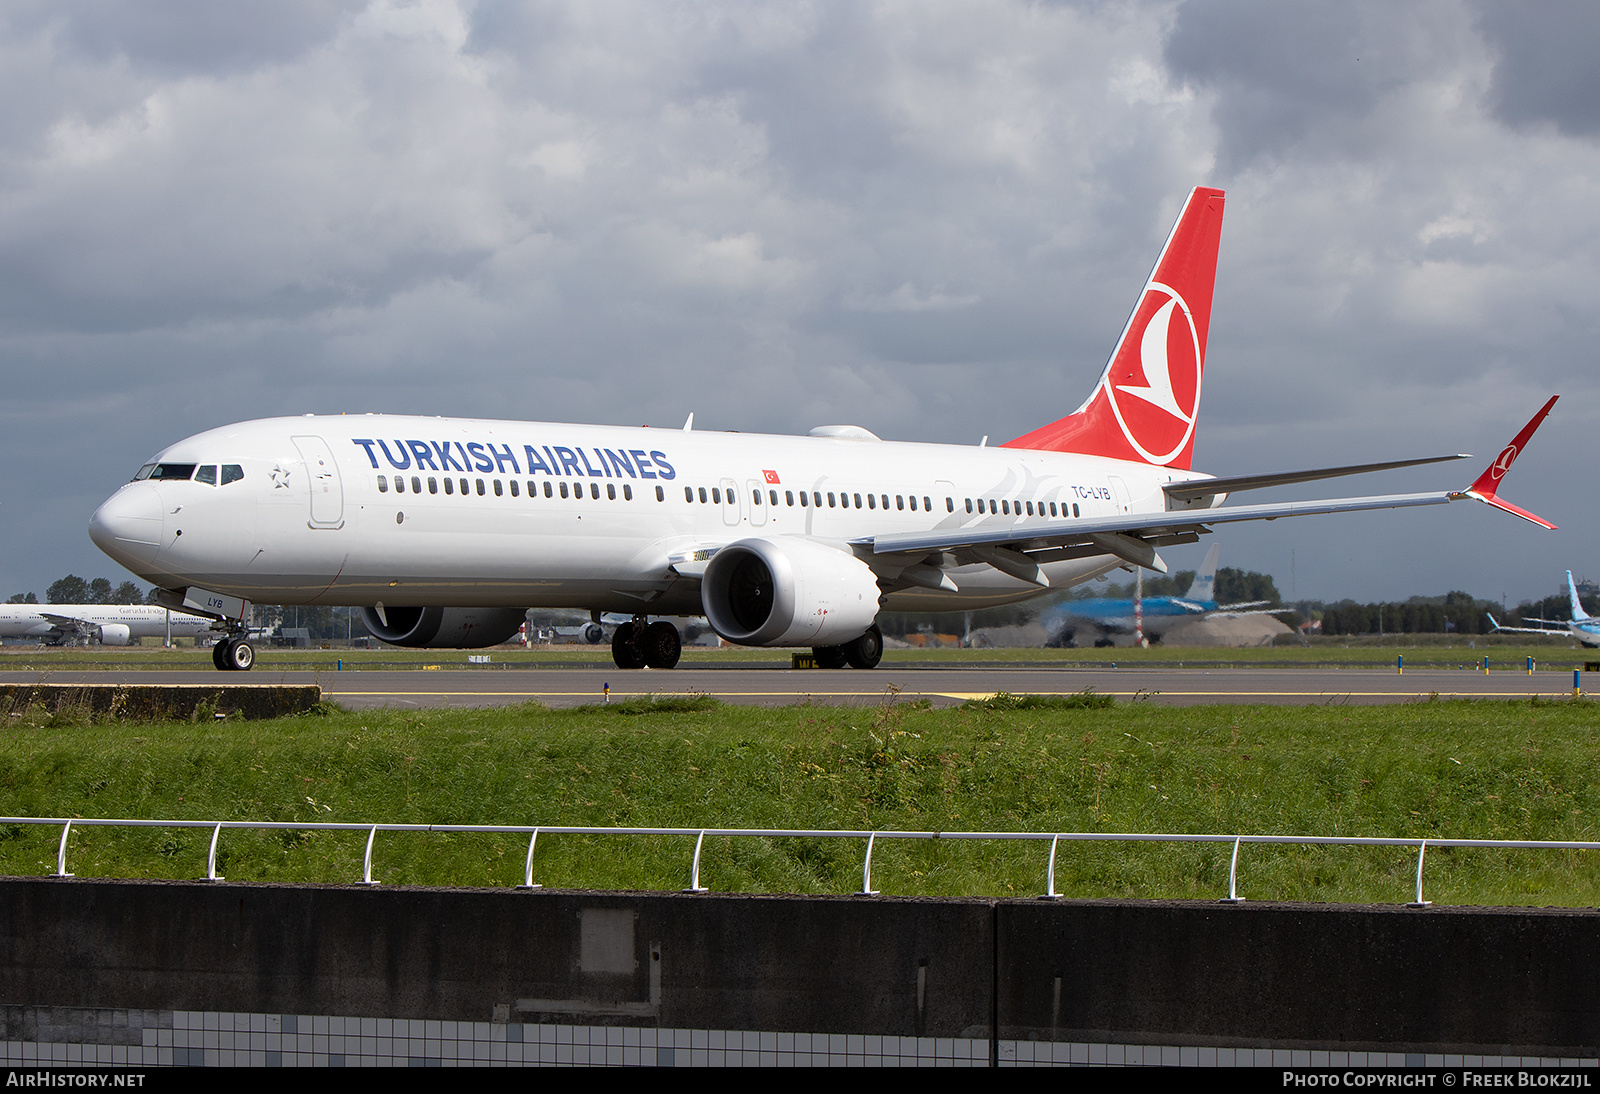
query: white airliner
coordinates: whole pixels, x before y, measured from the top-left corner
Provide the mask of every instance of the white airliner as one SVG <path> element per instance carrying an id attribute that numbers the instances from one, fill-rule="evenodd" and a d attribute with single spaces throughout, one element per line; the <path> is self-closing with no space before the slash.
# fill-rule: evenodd
<path id="1" fill-rule="evenodd" d="M 1567 634 L 1585 647 L 1600 647 L 1600 619 L 1592 616 L 1583 609 L 1570 569 L 1566 574 L 1570 602 L 1571 620 L 1555 620 L 1529 619 L 1525 621 L 1543 625 L 1536 627 L 1508 627 L 1500 625 L 1490 613 L 1488 618 L 1496 633 L 1521 633 L 1551 635 Z"/>
<path id="2" fill-rule="evenodd" d="M 1165 571 L 1159 548 L 1195 541 L 1217 523 L 1448 503 L 1470 496 L 1553 528 L 1496 496 L 1500 479 L 1555 400 L 1551 400 L 1484 474 L 1466 490 L 1216 508 L 1231 492 L 1459 458 L 1454 456 L 1220 479 L 1190 470 L 1224 201 L 1221 190 L 1202 188 L 1191 193 L 1096 388 L 1078 411 L 997 448 L 889 442 L 858 426 L 823 426 L 802 437 L 692 431 L 604 426 L 382 415 L 282 417 L 210 429 L 162 450 L 94 513 L 89 534 L 105 552 L 158 589 L 163 603 L 212 617 L 227 636 L 215 649 L 219 668 L 249 668 L 248 603 L 359 605 L 370 630 L 387 643 L 424 647 L 484 647 L 514 636 L 528 608 L 579 608 L 631 617 L 613 636 L 613 657 L 621 667 L 670 667 L 678 660 L 680 636 L 665 616 L 704 615 L 723 639 L 748 646 L 813 646 L 823 665 L 872 667 L 882 655 L 878 612 L 963 610 L 1015 602 L 1134 565 Z"/>
<path id="3" fill-rule="evenodd" d="M 29 637 L 51 646 L 78 641 L 120 646 L 145 637 L 199 637 L 209 634 L 212 620 L 154 605 L 0 604 L 0 638 Z"/>

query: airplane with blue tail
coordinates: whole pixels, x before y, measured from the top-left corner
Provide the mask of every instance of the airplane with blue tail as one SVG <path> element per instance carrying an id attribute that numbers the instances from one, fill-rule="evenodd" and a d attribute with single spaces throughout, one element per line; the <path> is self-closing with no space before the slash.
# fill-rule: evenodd
<path id="1" fill-rule="evenodd" d="M 1252 601 L 1222 605 L 1215 600 L 1214 590 L 1220 545 L 1212 544 L 1186 596 L 1161 595 L 1141 598 L 1143 630 L 1148 634 L 1175 619 L 1204 617 L 1213 615 L 1268 614 L 1286 609 L 1251 610 L 1262 608 L 1268 601 Z M 1064 602 L 1046 621 L 1046 630 L 1053 635 L 1065 635 L 1079 623 L 1087 623 L 1104 634 L 1130 633 L 1135 630 L 1136 602 L 1134 598 L 1093 598 Z"/>
<path id="2" fill-rule="evenodd" d="M 1600 647 L 1600 618 L 1592 616 L 1583 609 L 1571 571 L 1567 570 L 1566 576 L 1570 602 L 1571 620 L 1554 620 L 1530 619 L 1524 621 L 1542 625 L 1535 627 L 1511 627 L 1500 625 L 1490 613 L 1488 617 L 1495 633 L 1520 633 L 1554 635 L 1566 633 L 1586 647 Z"/>

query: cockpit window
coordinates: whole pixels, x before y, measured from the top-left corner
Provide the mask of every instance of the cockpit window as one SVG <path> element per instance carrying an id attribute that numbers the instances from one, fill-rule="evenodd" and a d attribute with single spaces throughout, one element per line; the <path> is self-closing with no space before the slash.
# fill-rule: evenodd
<path id="1" fill-rule="evenodd" d="M 192 478 L 196 469 L 196 464 L 182 464 L 160 463 L 151 466 L 151 470 L 148 476 L 144 476 L 143 468 L 140 475 L 155 480 L 188 480 Z"/>
<path id="2" fill-rule="evenodd" d="M 242 465 L 232 464 L 230 465 L 221 465 L 221 484 L 226 484 L 242 480 L 244 476 Z"/>
<path id="3" fill-rule="evenodd" d="M 132 481 L 140 481 L 149 477 L 157 465 L 153 464 L 143 465 L 135 475 Z"/>
<path id="4" fill-rule="evenodd" d="M 217 469 L 216 465 L 204 465 L 199 468 L 195 476 L 195 481 L 212 485 L 216 485 L 217 475 Z"/>

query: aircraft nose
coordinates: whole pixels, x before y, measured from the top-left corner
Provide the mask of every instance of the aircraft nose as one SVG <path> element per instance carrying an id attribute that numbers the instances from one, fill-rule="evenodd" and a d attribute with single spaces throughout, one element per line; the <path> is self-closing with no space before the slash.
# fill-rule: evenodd
<path id="1" fill-rule="evenodd" d="M 140 566 L 154 561 L 162 545 L 163 513 L 162 502 L 156 488 L 144 483 L 127 484 L 99 507 L 92 516 L 89 526 L 90 537 L 99 548 L 118 562 L 137 572 Z"/>

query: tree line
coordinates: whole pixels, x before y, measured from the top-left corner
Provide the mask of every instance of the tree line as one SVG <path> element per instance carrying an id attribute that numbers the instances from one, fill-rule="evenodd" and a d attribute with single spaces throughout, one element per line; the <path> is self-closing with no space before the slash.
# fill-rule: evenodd
<path id="1" fill-rule="evenodd" d="M 142 604 L 147 602 L 147 593 L 135 582 L 125 581 L 114 587 L 109 579 L 102 577 L 86 580 L 71 573 L 49 585 L 43 604 L 78 604 L 101 605 Z M 12 594 L 7 600 L 7 604 L 37 604 L 41 602 L 33 592 Z"/>

